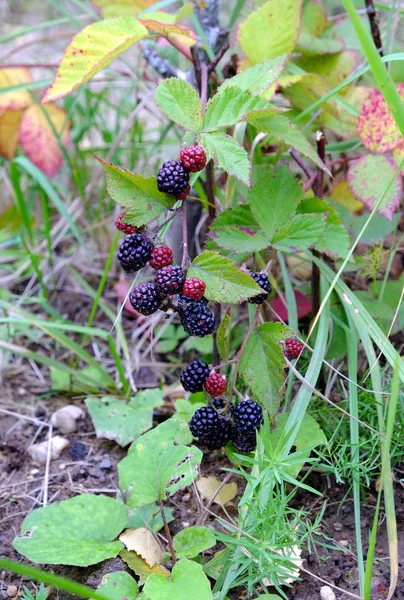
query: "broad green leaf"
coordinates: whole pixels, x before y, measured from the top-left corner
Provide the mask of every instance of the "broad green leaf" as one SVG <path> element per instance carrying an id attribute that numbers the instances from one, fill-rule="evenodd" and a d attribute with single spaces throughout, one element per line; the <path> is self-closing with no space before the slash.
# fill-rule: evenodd
<path id="1" fill-rule="evenodd" d="M 273 237 L 272 242 L 275 248 L 287 252 L 296 252 L 310 247 L 316 244 L 323 234 L 325 230 L 326 218 L 324 214 L 304 214 L 302 215 L 296 215 L 290 222 L 279 229 Z"/>
<path id="2" fill-rule="evenodd" d="M 177 123 L 185 129 L 196 134 L 200 132 L 203 124 L 202 107 L 199 97 L 195 89 L 187 82 L 179 78 L 169 78 L 160 83 L 155 93 L 155 98 L 161 110 L 173 121 Z"/>
<path id="3" fill-rule="evenodd" d="M 151 600 L 188 600 L 212 600 L 212 595 L 208 578 L 203 572 L 202 566 L 188 559 L 182 559 L 173 566 L 171 581 L 167 580 L 164 576 L 156 574 L 151 575 L 147 580 L 143 590 Z"/>
<path id="4" fill-rule="evenodd" d="M 104 576 L 99 587 L 97 589 L 98 592 L 110 600 L 121 600 L 125 598 L 128 600 L 135 600 L 139 592 L 139 588 L 137 582 L 130 574 L 125 571 L 111 572 Z"/>
<path id="5" fill-rule="evenodd" d="M 210 232 L 209 237 L 220 247 L 227 250 L 231 250 L 233 253 L 256 252 L 264 249 L 269 246 L 269 240 L 256 228 L 255 230 L 245 226 L 233 225 L 229 225 L 222 228 L 217 228 L 213 231 Z"/>
<path id="6" fill-rule="evenodd" d="M 294 49 L 299 31 L 301 0 L 269 0 L 249 15 L 246 20 L 241 23 L 239 27 L 238 39 L 241 47 L 252 63 L 256 64 L 281 55 L 291 53 Z"/>
<path id="7" fill-rule="evenodd" d="M 42 104 L 65 96 L 90 79 L 109 64 L 120 54 L 139 41 L 148 36 L 148 31 L 144 26 L 133 18 L 121 17 L 93 23 L 82 29 L 73 39 L 64 54 L 54 81 L 43 97 Z"/>
<path id="8" fill-rule="evenodd" d="M 45 564 L 61 564 L 79 566 L 88 566 L 116 556 L 123 547 L 123 543 L 114 539 L 119 535 L 126 525 L 128 513 L 127 508 L 122 502 L 102 495 L 83 494 L 59 503 L 51 504 L 33 511 L 24 519 L 21 528 L 21 534 L 14 539 L 13 546 L 21 554 L 33 562 Z"/>
<path id="9" fill-rule="evenodd" d="M 173 543 L 177 558 L 193 558 L 202 552 L 212 547 L 216 544 L 216 539 L 214 533 L 206 527 L 198 526 L 191 526 L 180 531 L 173 539 Z"/>
<path id="10" fill-rule="evenodd" d="M 135 174 L 127 170 L 97 158 L 102 165 L 106 174 L 107 190 L 113 200 L 128 209 L 125 216 L 125 221 L 133 225 L 138 226 L 146 224 L 156 217 L 164 213 L 166 209 L 172 206 L 175 200 L 171 197 L 158 191 L 156 178 L 152 177 L 146 178 L 139 174 Z"/>
<path id="11" fill-rule="evenodd" d="M 325 199 L 312 198 L 302 200 L 296 212 L 303 214 L 323 213 L 326 218 L 326 223 L 325 230 L 320 239 L 316 242 L 315 247 L 319 252 L 323 252 L 334 258 L 340 257 L 345 258 L 349 250 L 350 245 L 350 241 L 348 233 L 342 222 L 340 217 L 337 212 Z"/>
<path id="12" fill-rule="evenodd" d="M 316 73 L 325 79 L 333 88 L 345 81 L 355 70 L 358 66 L 359 60 L 359 54 L 353 50 L 347 50 L 332 55 L 322 56 L 312 58 L 308 57 L 304 57 L 296 61 L 296 64 L 309 73 Z M 349 90 L 353 90 L 356 88 L 347 88 L 345 94 Z M 364 88 L 369 92 L 372 88 Z M 344 95 L 344 99 L 349 100 Z"/>
<path id="13" fill-rule="evenodd" d="M 104 438 L 115 441 L 122 446 L 126 446 L 135 440 L 143 433 L 152 427 L 153 409 L 163 405 L 163 392 L 158 389 L 149 389 L 138 393 L 127 402 L 117 398 L 106 396 L 100 398 L 94 397 L 90 397 L 86 399 L 86 404 L 93 422 L 98 438 Z"/>
<path id="14" fill-rule="evenodd" d="M 166 499 L 167 495 L 172 495 L 180 488 L 191 484 L 198 475 L 198 466 L 202 458 L 202 452 L 194 446 L 188 447 L 177 443 L 177 437 L 185 425 L 174 419 L 169 419 L 137 439 L 130 447 L 127 456 L 118 465 L 120 487 L 125 494 L 127 504 L 134 508 L 157 501 Z"/>
<path id="15" fill-rule="evenodd" d="M 225 80 L 219 89 L 221 94 L 224 89 L 232 87 L 237 87 L 243 91 L 247 91 L 251 94 L 261 94 L 273 85 L 279 78 L 283 70 L 286 60 L 286 56 L 278 56 L 243 71 L 235 76 Z"/>
<path id="16" fill-rule="evenodd" d="M 134 509 L 129 507 L 128 512 L 128 520 L 126 526 L 128 528 L 132 528 L 136 529 L 141 528 L 146 528 L 156 533 L 162 529 L 164 525 L 160 510 L 156 503 L 142 506 Z M 167 524 L 174 520 L 173 509 L 165 507 L 164 512 Z"/>
<path id="17" fill-rule="evenodd" d="M 245 119 L 249 113 L 253 113 L 257 110 L 268 109 L 268 102 L 256 95 L 252 95 L 250 92 L 241 90 L 240 88 L 231 86 L 224 89 L 220 88 L 218 92 L 209 101 L 206 107 L 204 118 L 203 131 L 210 132 L 222 127 L 230 127 Z"/>
<path id="18" fill-rule="evenodd" d="M 262 292 L 261 288 L 255 282 L 248 274 L 242 271 L 230 260 L 213 251 L 206 251 L 196 257 L 188 271 L 188 276 L 198 278 L 205 282 L 206 286 L 205 296 L 212 301 L 232 304 L 244 302 L 249 298 Z"/>
<path id="19" fill-rule="evenodd" d="M 226 313 L 221 322 L 218 329 L 216 338 L 217 346 L 221 359 L 224 361 L 228 360 L 230 351 L 230 337 L 231 311 L 231 307 L 229 306 L 226 311 Z"/>
<path id="20" fill-rule="evenodd" d="M 265 165 L 254 166 L 252 181 L 253 180 L 250 196 L 250 204 L 253 215 L 269 240 L 271 240 L 276 231 L 288 222 L 294 213 L 302 196 L 302 189 L 295 176 L 283 165 L 276 171 L 274 167 Z"/>
<path id="21" fill-rule="evenodd" d="M 396 170 L 396 165 L 393 159 L 379 155 L 366 155 L 355 161 L 349 169 L 348 174 L 349 186 L 354 196 L 365 204 L 372 211 L 376 204 L 384 193 Z M 391 221 L 395 211 L 401 201 L 403 193 L 402 179 L 399 175 L 390 187 L 384 197 L 377 211 Z"/>
<path id="22" fill-rule="evenodd" d="M 184 421 L 189 422 L 196 411 L 207 403 L 203 402 L 197 402 L 193 403 L 188 400 L 184 399 L 177 399 L 175 402 L 175 412 L 172 418 L 178 419 Z"/>
<path id="23" fill-rule="evenodd" d="M 268 133 L 278 140 L 284 143 L 310 159 L 319 167 L 330 174 L 329 170 L 319 157 L 317 153 L 310 144 L 305 136 L 296 125 L 290 122 L 288 118 L 282 115 L 274 115 L 276 116 L 261 119 L 249 118 L 248 122 L 261 131 Z"/>
<path id="24" fill-rule="evenodd" d="M 297 44 L 297 51 L 302 53 L 303 55 L 311 57 L 315 56 L 340 53 L 344 48 L 344 43 L 340 40 L 324 37 L 320 38 L 301 30 Z"/>
<path id="25" fill-rule="evenodd" d="M 243 226 L 257 231 L 259 227 L 252 214 L 250 206 L 246 204 L 240 205 L 227 209 L 217 215 L 216 219 L 213 221 L 211 230 L 215 231 L 221 229 L 226 226 L 233 225 Z"/>
<path id="26" fill-rule="evenodd" d="M 101 374 L 100 371 L 92 366 L 81 369 L 76 369 L 74 374 L 60 370 L 58 367 L 50 367 L 50 373 L 52 386 L 52 390 L 57 391 L 62 391 L 72 393 L 82 393 L 83 391 L 95 393 L 100 393 L 101 390 L 108 390 L 111 386 L 111 381 L 110 381 L 107 373 Z"/>
<path id="27" fill-rule="evenodd" d="M 268 411 L 271 416 L 275 416 L 277 412 L 283 393 L 284 375 L 284 356 L 279 341 L 286 338 L 290 335 L 290 329 L 278 323 L 266 323 L 253 331 L 243 351 L 239 365 L 239 371 L 244 383 L 249 389 L 253 398 L 262 404 Z"/>
<path id="28" fill-rule="evenodd" d="M 220 132 L 214 132 L 210 133 L 203 133 L 198 136 L 198 142 L 204 149 L 209 159 L 213 158 L 219 167 L 231 175 L 235 177 L 247 185 L 250 186 L 250 162 L 246 150 L 238 144 L 236 140 L 227 134 Z"/>

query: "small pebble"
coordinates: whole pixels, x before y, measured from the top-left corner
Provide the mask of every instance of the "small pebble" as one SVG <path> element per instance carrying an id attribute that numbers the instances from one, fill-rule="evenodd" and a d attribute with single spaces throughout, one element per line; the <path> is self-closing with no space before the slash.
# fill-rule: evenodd
<path id="1" fill-rule="evenodd" d="M 11 598 L 17 597 L 16 596 L 18 592 L 18 588 L 16 586 L 12 585 L 9 585 L 7 589 L 7 596 Z"/>
<path id="2" fill-rule="evenodd" d="M 321 587 L 320 592 L 320 596 L 321 600 L 336 600 L 336 597 L 334 592 L 331 587 L 325 585 Z"/>
<path id="3" fill-rule="evenodd" d="M 349 545 L 349 541 L 347 540 L 341 540 L 340 539 L 339 544 L 344 547 L 348 547 Z"/>
<path id="4" fill-rule="evenodd" d="M 341 531 L 342 529 L 342 524 L 339 522 L 335 522 L 333 526 L 335 531 Z"/>
<path id="5" fill-rule="evenodd" d="M 112 466 L 112 461 L 108 458 L 104 458 L 99 464 L 99 468 L 109 470 L 113 465 Z"/>

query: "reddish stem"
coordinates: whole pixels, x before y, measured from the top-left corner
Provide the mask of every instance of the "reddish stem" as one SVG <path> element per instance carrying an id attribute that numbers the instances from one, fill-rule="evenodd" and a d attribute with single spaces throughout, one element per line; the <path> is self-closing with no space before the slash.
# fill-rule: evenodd
<path id="1" fill-rule="evenodd" d="M 187 223 L 186 200 L 184 200 L 181 207 L 182 213 L 182 226 L 183 248 L 183 252 L 181 264 L 181 269 L 184 269 L 187 261 L 188 255 L 188 238 Z"/>

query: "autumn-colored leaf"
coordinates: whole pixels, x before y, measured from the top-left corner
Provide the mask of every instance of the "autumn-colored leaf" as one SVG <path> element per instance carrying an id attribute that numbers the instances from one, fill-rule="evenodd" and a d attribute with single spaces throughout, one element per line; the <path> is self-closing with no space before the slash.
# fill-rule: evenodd
<path id="1" fill-rule="evenodd" d="M 93 4 L 100 9 L 104 18 L 119 17 L 124 16 L 133 17 L 139 14 L 140 12 L 149 7 L 154 3 L 154 0 L 114 0 L 112 3 L 111 0 L 93 0 Z"/>
<path id="2" fill-rule="evenodd" d="M 48 104 L 44 106 L 38 105 L 33 105 L 26 110 L 21 119 L 19 136 L 21 144 L 29 159 L 49 177 L 55 176 L 60 169 L 63 161 L 63 154 L 56 137 L 52 128 L 60 135 L 61 142 L 66 146 L 70 140 L 69 124 L 65 126 L 66 118 L 66 114 L 64 110 L 53 104 Z"/>
<path id="3" fill-rule="evenodd" d="M 391 151 L 397 147 L 402 141 L 402 135 L 397 124 L 383 95 L 376 90 L 369 101 L 364 103 L 357 122 L 357 129 L 359 137 L 364 146 L 371 151 L 380 154 Z M 404 84 L 399 84 L 397 88 L 402 99 L 404 100 Z"/>
<path id="4" fill-rule="evenodd" d="M 176 24 L 172 24 L 149 19 L 139 19 L 140 22 L 150 31 L 159 35 L 160 36 L 168 38 L 171 35 L 178 35 L 187 37 L 196 40 L 196 36 L 194 32 L 188 28 Z"/>
<path id="5" fill-rule="evenodd" d="M 14 110 L 16 111 L 6 111 L 0 115 L 0 154 L 10 160 L 14 157 L 18 142 L 19 132 L 19 128 L 21 119 L 22 111 Z"/>
<path id="6" fill-rule="evenodd" d="M 330 196 L 331 199 L 341 204 L 347 208 L 352 212 L 356 212 L 363 208 L 363 202 L 357 199 L 352 193 L 349 187 L 348 181 L 345 180 L 341 181 L 334 187 Z"/>
<path id="7" fill-rule="evenodd" d="M 11 91 L 0 94 L 0 111 L 11 110 L 21 110 L 31 105 L 33 101 L 30 94 L 27 90 L 21 90 L 17 91 Z M 3 89 L 19 85 L 24 83 L 28 83 L 32 81 L 31 76 L 28 70 L 24 68 L 0 68 L 0 89 Z"/>

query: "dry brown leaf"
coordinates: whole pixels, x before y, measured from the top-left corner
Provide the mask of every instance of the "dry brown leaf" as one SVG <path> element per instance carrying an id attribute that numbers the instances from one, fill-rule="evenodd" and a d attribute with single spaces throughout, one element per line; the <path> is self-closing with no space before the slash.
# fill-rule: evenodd
<path id="1" fill-rule="evenodd" d="M 196 485 L 200 493 L 209 500 L 212 498 L 222 482 L 212 475 L 207 477 L 203 477 L 197 480 Z M 235 498 L 238 490 L 238 485 L 234 482 L 224 485 L 215 497 L 213 502 L 221 506 L 225 505 Z"/>
<path id="2" fill-rule="evenodd" d="M 119 539 L 129 551 L 134 551 L 144 559 L 150 567 L 151 567 L 162 562 L 162 551 L 160 546 L 151 532 L 145 528 L 138 528 L 136 529 L 127 529 L 120 535 Z"/>
<path id="3" fill-rule="evenodd" d="M 156 573 L 162 575 L 166 578 L 169 578 L 171 576 L 171 572 L 162 565 L 154 565 L 153 567 L 149 567 L 145 560 L 137 554 L 124 549 L 119 553 L 119 555 L 131 569 L 136 573 L 139 578 L 139 585 L 143 585 L 147 579 L 151 574 Z"/>

